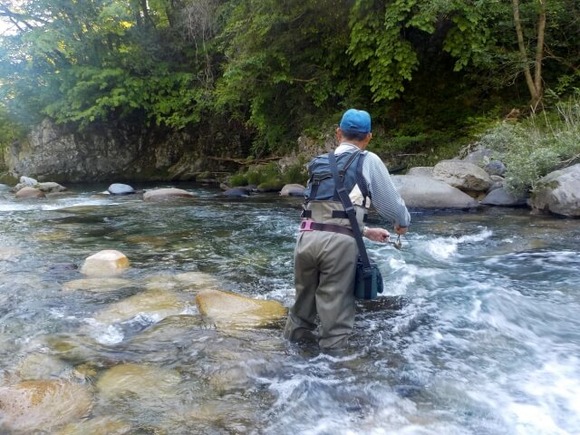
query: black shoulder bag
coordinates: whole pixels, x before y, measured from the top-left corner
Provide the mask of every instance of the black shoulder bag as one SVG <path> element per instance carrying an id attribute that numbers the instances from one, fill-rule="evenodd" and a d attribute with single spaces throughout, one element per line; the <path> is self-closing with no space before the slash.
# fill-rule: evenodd
<path id="1" fill-rule="evenodd" d="M 356 212 L 348 194 L 345 189 L 343 183 L 338 174 L 336 158 L 332 149 L 329 153 L 329 161 L 335 183 L 335 188 L 342 203 L 351 224 L 352 229 L 359 251 L 359 255 L 357 260 L 354 292 L 356 298 L 368 300 L 376 299 L 378 293 L 383 293 L 383 279 L 377 264 L 369 260 L 366 249 L 356 216 Z"/>

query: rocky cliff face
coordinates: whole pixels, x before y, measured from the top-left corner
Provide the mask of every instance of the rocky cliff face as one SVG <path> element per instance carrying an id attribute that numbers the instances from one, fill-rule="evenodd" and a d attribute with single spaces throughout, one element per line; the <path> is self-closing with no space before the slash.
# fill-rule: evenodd
<path id="1" fill-rule="evenodd" d="M 72 183 L 77 182 L 116 181 L 151 181 L 174 180 L 185 181 L 194 180 L 203 174 L 205 179 L 209 173 L 233 171 L 237 168 L 228 167 L 223 161 L 211 157 L 218 157 L 232 152 L 231 147 L 217 144 L 210 133 L 199 133 L 195 136 L 186 132 L 145 131 L 125 126 L 113 127 L 109 126 L 93 127 L 81 133 L 45 120 L 30 133 L 26 140 L 14 143 L 5 152 L 5 163 L 9 174 L 14 177 L 29 176 L 41 181 L 51 181 Z"/>

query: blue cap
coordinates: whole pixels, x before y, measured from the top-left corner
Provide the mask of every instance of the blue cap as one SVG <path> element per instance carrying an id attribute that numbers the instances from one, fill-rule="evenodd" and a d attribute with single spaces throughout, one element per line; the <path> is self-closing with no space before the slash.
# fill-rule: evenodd
<path id="1" fill-rule="evenodd" d="M 349 109 L 343 115 L 339 126 L 341 130 L 345 132 L 354 133 L 359 133 L 366 134 L 371 131 L 371 118 L 369 113 L 363 110 Z"/>

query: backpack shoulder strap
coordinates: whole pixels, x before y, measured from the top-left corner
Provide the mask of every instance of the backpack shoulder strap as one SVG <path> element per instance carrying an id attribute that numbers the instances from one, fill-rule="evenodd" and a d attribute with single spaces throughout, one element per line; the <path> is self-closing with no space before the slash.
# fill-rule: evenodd
<path id="1" fill-rule="evenodd" d="M 366 203 L 366 199 L 371 197 L 370 193 L 368 189 L 367 182 L 363 175 L 362 170 L 364 159 L 366 155 L 361 151 L 357 166 L 356 177 L 357 183 L 360 189 L 363 196 L 363 207 Z"/>
<path id="2" fill-rule="evenodd" d="M 359 254 L 364 266 L 368 268 L 370 266 L 370 262 L 366 250 L 360 228 L 356 219 L 356 212 L 348 194 L 345 189 L 342 181 L 339 177 L 336 163 L 336 159 L 333 150 L 329 154 L 330 165 L 335 182 L 335 188 L 350 221 L 352 230 L 359 250 Z"/>

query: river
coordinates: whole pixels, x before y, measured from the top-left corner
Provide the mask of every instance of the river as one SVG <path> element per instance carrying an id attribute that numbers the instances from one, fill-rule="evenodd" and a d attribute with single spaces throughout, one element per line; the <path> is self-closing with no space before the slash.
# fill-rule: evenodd
<path id="1" fill-rule="evenodd" d="M 99 196 L 107 186 L 72 186 L 68 195 L 39 200 L 15 200 L 7 190 L 0 192 L 0 386 L 18 382 L 23 363 L 40 354 L 43 358 L 43 377 L 73 379 L 92 387 L 91 412 L 73 426 L 37 428 L 38 433 L 82 433 L 93 421 L 123 422 L 125 427 L 108 433 L 175 434 L 580 434 L 580 220 L 531 215 L 528 210 L 495 208 L 457 212 L 412 210 L 413 223 L 401 250 L 367 241 L 370 256 L 381 265 L 386 292 L 376 301 L 357 304 L 355 347 L 349 352 L 327 355 L 312 347 L 290 344 L 281 339 L 281 326 L 226 332 L 186 318 L 200 319 L 192 293 L 176 284 L 172 288 L 186 303 L 179 315 L 168 318 L 143 314 L 117 322 L 98 321 L 103 310 L 145 290 L 151 281 L 171 281 L 173 276 L 200 271 L 216 279 L 222 289 L 254 298 L 276 300 L 289 307 L 293 299 L 292 253 L 299 220 L 300 200 L 261 193 L 242 199 L 225 199 L 216 188 L 192 185 L 178 185 L 195 193 L 195 201 L 145 203 L 140 196 Z M 77 267 L 89 256 L 103 249 L 118 249 L 128 257 L 132 267 L 122 275 L 128 284 L 110 292 L 66 290 L 67 283 L 83 278 Z M 169 370 L 177 376 L 167 389 L 159 380 L 146 395 L 103 396 L 97 388 L 107 370 L 121 364 L 145 365 L 160 373 Z M 6 404 L 0 403 L 0 430 L 19 433 L 6 419 Z M 375 215 L 373 225 L 383 225 Z"/>

